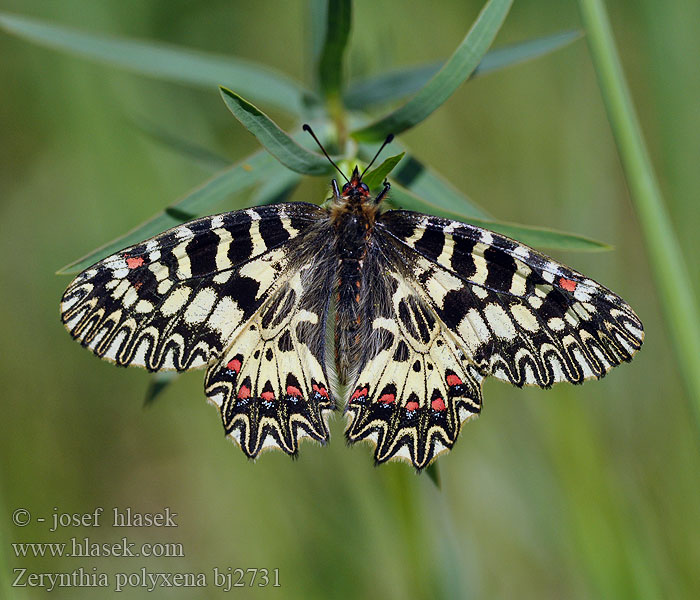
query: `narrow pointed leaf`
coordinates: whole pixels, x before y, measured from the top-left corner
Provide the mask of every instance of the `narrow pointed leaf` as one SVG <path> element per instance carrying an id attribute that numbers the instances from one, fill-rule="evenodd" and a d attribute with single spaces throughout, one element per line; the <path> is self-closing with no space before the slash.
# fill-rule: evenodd
<path id="1" fill-rule="evenodd" d="M 386 159 L 377 167 L 371 170 L 363 176 L 363 180 L 370 190 L 377 190 L 382 186 L 383 182 L 405 155 L 405 151 L 399 154 Z"/>
<path id="2" fill-rule="evenodd" d="M 123 248 L 151 237 L 194 217 L 213 212 L 212 209 L 234 194 L 245 190 L 274 175 L 282 168 L 277 161 L 266 152 L 261 151 L 219 173 L 178 201 L 126 234 L 121 236 L 60 269 L 59 274 L 77 273 L 101 259 Z"/>
<path id="3" fill-rule="evenodd" d="M 183 223 L 187 221 L 195 219 L 198 216 L 194 213 L 171 206 L 172 207 L 167 207 L 163 210 L 167 215 L 175 219 L 179 222 Z"/>
<path id="4" fill-rule="evenodd" d="M 314 72 L 312 76 L 316 76 L 317 72 L 317 66 L 323 49 L 326 26 L 326 20 L 327 0 L 309 0 L 307 3 L 307 20 L 309 24 L 310 33 L 307 37 L 310 53 L 309 54 L 313 63 Z"/>
<path id="5" fill-rule="evenodd" d="M 333 168 L 325 157 L 307 150 L 298 144 L 263 112 L 236 93 L 225 88 L 221 88 L 221 95 L 229 109 L 242 125 L 252 133 L 267 150 L 271 154 L 284 165 L 296 172 L 309 175 L 319 175 L 328 174 Z"/>
<path id="6" fill-rule="evenodd" d="M 251 200 L 251 205 L 257 206 L 287 202 L 289 198 L 301 181 L 301 176 L 298 174 L 285 168 L 280 165 L 280 171 L 259 186 Z"/>
<path id="7" fill-rule="evenodd" d="M 338 97 L 341 92 L 344 80 L 343 58 L 350 32 L 352 15 L 352 0 L 328 0 L 325 39 L 320 58 L 318 73 L 320 89 L 324 97 L 329 98 Z"/>
<path id="8" fill-rule="evenodd" d="M 429 167 L 423 164 L 408 153 L 393 172 L 392 178 L 419 197 L 428 199 L 431 203 L 453 212 L 467 216 L 486 219 L 490 218 L 489 213 L 455 188 L 441 176 Z M 362 144 L 360 148 L 360 154 L 366 160 L 371 160 L 378 147 Z M 401 144 L 396 139 L 393 144 Z"/>
<path id="9" fill-rule="evenodd" d="M 398 69 L 370 78 L 351 82 L 343 95 L 345 106 L 351 109 L 366 109 L 385 103 L 399 100 L 420 90 L 440 69 L 445 62 L 441 62 Z M 578 31 L 566 31 L 490 50 L 484 57 L 470 77 L 473 78 L 540 57 L 562 48 L 580 38 L 582 34 Z"/>
<path id="10" fill-rule="evenodd" d="M 480 76 L 540 57 L 562 48 L 583 36 L 582 31 L 570 30 L 497 48 L 489 51 L 473 73 L 472 77 Z"/>
<path id="11" fill-rule="evenodd" d="M 515 223 L 480 219 L 469 217 L 467 222 L 480 227 L 491 230 L 506 236 L 520 241 L 534 247 L 551 249 L 594 252 L 601 251 L 609 251 L 613 249 L 611 245 L 586 236 L 543 227 L 532 226 Z"/>
<path id="12" fill-rule="evenodd" d="M 199 144 L 186 139 L 152 122 L 148 118 L 132 116 L 130 120 L 133 125 L 144 134 L 157 143 L 182 156 L 212 171 L 217 171 L 226 168 L 232 164 L 231 160 Z"/>
<path id="13" fill-rule="evenodd" d="M 433 63 L 392 70 L 366 79 L 351 81 L 343 95 L 344 106 L 352 110 L 364 110 L 382 104 L 402 99 L 420 90 L 440 69 L 443 65 L 444 61 Z"/>
<path id="14" fill-rule="evenodd" d="M 439 72 L 409 101 L 385 117 L 353 133 L 353 137 L 360 141 L 379 141 L 391 133 L 398 134 L 420 123 L 447 100 L 452 94 L 471 74 L 478 65 L 491 44 L 502 24 L 512 4 L 512 0 L 489 0 L 465 38 L 454 53 Z"/>
<path id="15" fill-rule="evenodd" d="M 0 13 L 0 27 L 8 32 L 41 45 L 147 76 L 190 85 L 215 89 L 221 85 L 231 86 L 259 102 L 275 106 L 295 114 L 302 114 L 306 105 L 312 101 L 313 94 L 291 79 L 264 66 L 234 57 L 190 49 L 156 42 L 88 33 L 24 16 Z"/>
<path id="16" fill-rule="evenodd" d="M 178 376 L 178 373 L 173 371 L 165 371 L 152 374 L 151 379 L 144 398 L 144 408 L 150 407 L 155 401 Z"/>
<path id="17" fill-rule="evenodd" d="M 488 219 L 490 214 L 472 200 L 460 192 L 441 176 L 430 168 L 423 165 L 420 161 L 409 155 L 399 166 L 394 173 L 395 179 L 419 197 L 428 198 L 430 202 L 443 208 L 470 217 Z"/>
<path id="18" fill-rule="evenodd" d="M 536 248 L 583 251 L 597 251 L 610 250 L 612 246 L 577 234 L 568 233 L 546 228 L 469 217 L 440 207 L 417 196 L 402 186 L 398 185 L 393 185 L 388 203 L 406 209 L 435 215 L 464 222 L 497 232 Z"/>
<path id="19" fill-rule="evenodd" d="M 438 489 L 441 489 L 441 480 L 438 462 L 436 461 L 429 465 L 426 469 L 426 473 L 433 483 Z"/>

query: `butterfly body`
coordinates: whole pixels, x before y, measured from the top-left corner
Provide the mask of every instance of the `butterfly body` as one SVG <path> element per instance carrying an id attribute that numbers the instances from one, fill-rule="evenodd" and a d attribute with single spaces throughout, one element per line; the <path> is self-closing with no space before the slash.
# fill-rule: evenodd
<path id="1" fill-rule="evenodd" d="M 363 268 L 368 255 L 372 250 L 375 221 L 379 213 L 379 204 L 371 196 L 356 167 L 350 179 L 339 192 L 336 181 L 332 181 L 333 195 L 333 204 L 329 215 L 334 231 L 337 262 L 337 287 L 335 345 L 335 365 L 338 382 L 342 385 L 346 384 L 353 366 L 358 363 L 362 343 L 365 338 L 362 329 L 365 324 L 363 300 L 371 295 L 371 282 L 365 280 Z"/>
<path id="2" fill-rule="evenodd" d="M 403 210 L 380 211 L 389 185 L 373 198 L 357 169 L 341 191 L 333 181 L 333 196 L 328 208 L 306 203 L 287 203 L 226 213 L 186 223 L 100 261 L 76 277 L 62 297 L 62 319 L 72 336 L 99 356 L 121 365 L 139 365 L 152 371 L 206 367 L 205 394 L 219 410 L 225 431 L 250 458 L 273 446 L 295 456 L 301 438 L 328 441 L 327 416 L 343 404 L 348 420 L 346 435 L 350 442 L 366 440 L 374 444 L 376 462 L 404 458 L 420 470 L 455 443 L 462 424 L 480 414 L 482 380 L 489 375 L 519 386 L 526 384 L 548 387 L 559 381 L 578 383 L 602 376 L 612 367 L 630 359 L 643 343 L 643 325 L 623 299 L 599 284 L 516 241 L 475 226 Z M 326 334 L 331 325 L 334 330 L 331 350 Z"/>

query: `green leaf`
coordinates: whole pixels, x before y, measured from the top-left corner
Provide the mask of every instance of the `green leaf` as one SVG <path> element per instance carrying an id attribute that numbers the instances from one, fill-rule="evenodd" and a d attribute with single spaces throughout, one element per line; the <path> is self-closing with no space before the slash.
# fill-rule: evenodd
<path id="1" fill-rule="evenodd" d="M 144 399 L 144 408 L 150 407 L 155 401 L 160 394 L 178 377 L 178 373 L 173 371 L 164 371 L 152 374 Z"/>
<path id="2" fill-rule="evenodd" d="M 130 121 L 135 127 L 147 136 L 159 144 L 180 155 L 191 160 L 204 167 L 213 171 L 217 171 L 230 166 L 232 161 L 225 157 L 200 145 L 171 132 L 144 117 L 131 116 Z"/>
<path id="3" fill-rule="evenodd" d="M 478 65 L 491 44 L 502 24 L 512 4 L 512 0 L 489 0 L 472 27 L 460 45 L 443 67 L 413 98 L 399 108 L 383 118 L 351 134 L 357 141 L 379 141 L 391 133 L 398 134 L 420 123 L 447 100 L 452 94 L 471 74 Z"/>
<path id="4" fill-rule="evenodd" d="M 399 166 L 394 175 L 395 179 L 419 197 L 428 198 L 430 202 L 447 210 L 469 217 L 488 219 L 490 215 L 472 200 L 459 191 L 432 169 L 424 165 L 410 154 Z"/>
<path id="5" fill-rule="evenodd" d="M 424 165 L 410 154 L 405 157 L 394 171 L 392 178 L 419 197 L 430 199 L 431 203 L 453 212 L 466 216 L 489 219 L 489 214 L 473 201 L 460 192 L 432 169 Z M 377 147 L 363 144 L 360 147 L 360 153 L 363 159 L 370 160 L 375 154 Z M 397 139 L 394 143 L 400 145 Z"/>
<path id="6" fill-rule="evenodd" d="M 308 0 L 306 10 L 310 33 L 306 38 L 309 50 L 308 54 L 311 58 L 315 72 L 311 75 L 316 77 L 318 63 L 323 49 L 326 26 L 326 22 L 327 0 Z"/>
<path id="7" fill-rule="evenodd" d="M 441 62 L 392 70 L 376 76 L 349 82 L 343 96 L 344 105 L 350 110 L 365 110 L 381 104 L 401 99 L 420 90 L 440 69 L 445 62 Z"/>
<path id="8" fill-rule="evenodd" d="M 196 216 L 211 213 L 214 207 L 233 195 L 249 188 L 276 175 L 283 167 L 266 152 L 261 151 L 219 173 L 175 203 L 126 234 L 121 236 L 60 269 L 57 274 L 77 273 L 101 259 L 129 246 L 149 238 Z"/>
<path id="9" fill-rule="evenodd" d="M 439 468 L 437 461 L 433 461 L 426 469 L 426 473 L 431 480 L 438 489 L 441 489 L 441 480 Z"/>
<path id="10" fill-rule="evenodd" d="M 306 105 L 313 101 L 313 94 L 288 77 L 258 64 L 233 57 L 189 49 L 182 47 L 149 41 L 92 34 L 26 17 L 4 13 L 0 13 L 0 27 L 8 32 L 38 44 L 147 76 L 190 85 L 214 89 L 222 85 L 231 86 L 259 102 L 269 104 L 295 114 L 302 114 Z"/>
<path id="11" fill-rule="evenodd" d="M 298 144 L 265 114 L 253 105 L 234 92 L 225 88 L 221 88 L 221 95 L 228 108 L 243 126 L 256 136 L 260 143 L 279 161 L 290 169 L 299 173 L 310 175 L 322 175 L 327 174 L 332 170 L 332 166 L 325 157 L 309 151 Z"/>
<path id="12" fill-rule="evenodd" d="M 328 0 L 325 39 L 319 62 L 319 83 L 321 91 L 324 97 L 328 98 L 339 97 L 344 82 L 343 75 L 343 57 L 351 29 L 352 13 L 352 2 L 348 0 Z"/>
<path id="13" fill-rule="evenodd" d="M 472 77 L 480 76 L 534 59 L 553 52 L 566 46 L 583 36 L 582 31 L 570 30 L 497 48 L 487 53 L 472 75 Z"/>
<path id="14" fill-rule="evenodd" d="M 166 214 L 181 223 L 195 219 L 198 215 L 173 207 L 167 207 L 163 210 Z"/>
<path id="15" fill-rule="evenodd" d="M 533 247 L 564 250 L 587 251 L 595 251 L 610 250 L 611 246 L 581 235 L 557 231 L 552 229 L 470 217 L 443 208 L 419 197 L 402 186 L 393 184 L 388 203 L 409 210 L 431 214 L 467 223 L 493 231 L 514 239 Z"/>
<path id="16" fill-rule="evenodd" d="M 301 181 L 301 176 L 298 174 L 285 168 L 280 168 L 280 172 L 262 183 L 258 188 L 251 201 L 251 205 L 257 206 L 287 202 L 289 198 Z"/>
<path id="17" fill-rule="evenodd" d="M 370 78 L 350 82 L 343 96 L 345 106 L 350 109 L 357 110 L 367 109 L 377 105 L 398 100 L 419 91 L 440 69 L 445 62 L 441 62 L 398 69 Z M 566 31 L 490 50 L 484 57 L 472 74 L 470 79 L 534 59 L 555 51 L 573 42 L 583 35 L 578 31 Z"/>
<path id="18" fill-rule="evenodd" d="M 549 228 L 532 226 L 507 222 L 478 219 L 470 217 L 467 222 L 480 227 L 491 230 L 536 248 L 541 248 L 576 251 L 609 251 L 613 249 L 611 245 L 579 234 L 564 232 Z"/>
<path id="19" fill-rule="evenodd" d="M 369 188 L 371 190 L 378 189 L 382 186 L 383 182 L 405 155 L 405 151 L 399 154 L 385 159 L 379 166 L 365 174 L 362 179 Z"/>

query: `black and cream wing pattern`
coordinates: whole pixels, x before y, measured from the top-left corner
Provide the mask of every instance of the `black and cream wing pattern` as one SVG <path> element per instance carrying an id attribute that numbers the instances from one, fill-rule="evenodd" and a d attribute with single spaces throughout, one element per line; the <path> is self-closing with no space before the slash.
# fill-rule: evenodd
<path id="1" fill-rule="evenodd" d="M 316 233 L 326 214 L 314 204 L 295 203 L 248 209 L 195 220 L 172 229 L 100 261 L 76 277 L 65 292 L 61 306 L 62 319 L 70 334 L 100 357 L 122 366 L 138 365 L 151 371 L 170 370 L 182 371 L 206 366 L 205 393 L 220 410 L 226 433 L 238 442 L 249 457 L 255 457 L 264 447 L 277 446 L 294 455 L 301 437 L 310 437 L 324 443 L 328 437 L 325 412 L 334 409 L 324 362 L 326 317 L 331 289 L 328 276 L 329 244 Z M 305 262 L 305 246 L 315 247 L 311 259 Z M 322 284 L 320 290 L 307 285 L 309 277 Z"/>
<path id="2" fill-rule="evenodd" d="M 489 375 L 518 386 L 535 385 L 546 388 L 560 381 L 578 383 L 605 375 L 612 367 L 630 359 L 643 343 L 643 325 L 628 304 L 602 285 L 522 244 L 488 230 L 458 222 L 402 210 L 381 211 L 389 185 L 373 199 L 357 168 L 341 192 L 333 181 L 333 197 L 327 207 L 295 202 L 254 208 L 193 220 L 108 257 L 79 274 L 66 290 L 61 303 L 61 319 L 72 336 L 98 356 L 122 366 L 138 365 L 151 371 L 205 368 L 205 395 L 219 410 L 226 435 L 237 442 L 248 457 L 255 458 L 266 448 L 278 448 L 294 457 L 304 437 L 324 443 L 329 439 L 328 415 L 342 404 L 348 421 L 346 436 L 349 442 L 368 441 L 375 446 L 375 462 L 404 459 L 420 470 L 455 444 L 463 423 L 479 415 L 482 407 L 482 381 Z"/>
<path id="3" fill-rule="evenodd" d="M 427 465 L 441 452 L 452 448 L 462 423 L 477 416 L 482 407 L 481 381 L 489 375 L 518 386 L 535 385 L 546 388 L 559 381 L 577 383 L 604 376 L 610 368 L 630 359 L 643 342 L 643 325 L 630 307 L 621 298 L 594 281 L 524 245 L 490 231 L 471 225 L 407 211 L 388 211 L 376 221 L 375 247 L 367 259 L 377 261 L 385 274 L 367 306 L 367 337 L 374 342 L 367 345 L 345 409 L 351 417 L 347 435 L 351 441 L 367 439 L 376 444 L 375 457 L 379 463 L 397 457 L 407 459 L 420 469 Z"/>

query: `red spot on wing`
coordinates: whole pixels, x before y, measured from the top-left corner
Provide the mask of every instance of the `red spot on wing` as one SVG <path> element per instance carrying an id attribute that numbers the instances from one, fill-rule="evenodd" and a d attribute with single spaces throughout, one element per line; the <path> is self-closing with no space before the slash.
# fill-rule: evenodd
<path id="1" fill-rule="evenodd" d="M 227 363 L 227 368 L 232 371 L 236 373 L 240 372 L 241 366 L 241 361 L 237 359 L 233 359 Z"/>
<path id="2" fill-rule="evenodd" d="M 438 397 L 431 402 L 431 406 L 433 410 L 439 411 L 443 411 L 447 409 L 442 398 Z"/>
<path id="3" fill-rule="evenodd" d="M 449 374 L 446 379 L 447 383 L 450 386 L 454 386 L 461 385 L 464 383 L 463 382 L 458 376 L 454 374 Z"/>
<path id="4" fill-rule="evenodd" d="M 363 388 L 359 388 L 355 390 L 351 396 L 350 400 L 356 400 L 362 397 L 366 397 L 368 394 L 368 389 L 369 388 L 365 387 Z"/>
<path id="5" fill-rule="evenodd" d="M 272 401 L 275 399 L 274 392 L 270 391 L 265 391 L 261 393 L 261 398 L 266 401 Z"/>
<path id="6" fill-rule="evenodd" d="M 419 408 L 419 406 L 418 402 L 412 401 L 411 401 L 406 404 L 406 410 L 409 411 L 414 411 Z"/>
<path id="7" fill-rule="evenodd" d="M 134 269 L 139 267 L 143 265 L 144 261 L 143 257 L 129 257 L 127 258 L 126 259 L 127 267 L 130 269 Z"/>
<path id="8" fill-rule="evenodd" d="M 559 281 L 560 286 L 564 289 L 570 292 L 574 292 L 577 286 L 577 282 L 568 279 L 563 277 L 561 277 Z"/>
<path id="9" fill-rule="evenodd" d="M 312 389 L 318 393 L 320 395 L 325 398 L 328 398 L 328 393 L 325 387 L 321 385 L 313 384 Z"/>
<path id="10" fill-rule="evenodd" d="M 301 391 L 296 387 L 291 385 L 287 385 L 286 391 L 287 395 L 296 397 L 300 397 L 302 396 Z"/>
<path id="11" fill-rule="evenodd" d="M 237 398 L 242 400 L 250 398 L 250 389 L 247 385 L 242 385 L 237 395 Z"/>
<path id="12" fill-rule="evenodd" d="M 395 400 L 395 395 L 390 393 L 386 394 L 384 394 L 379 398 L 378 402 L 382 403 L 387 404 L 393 403 Z"/>

